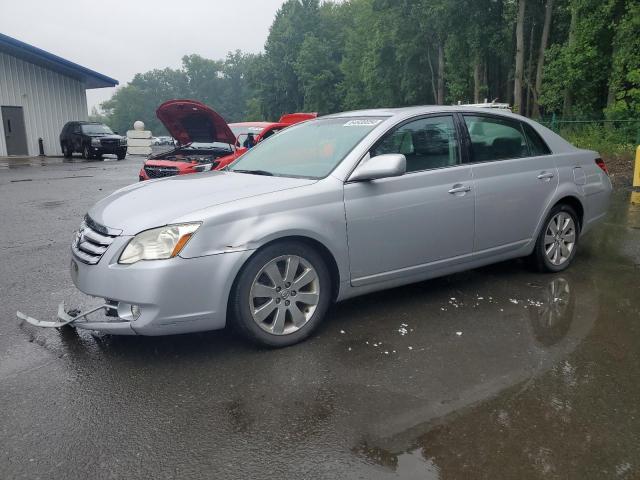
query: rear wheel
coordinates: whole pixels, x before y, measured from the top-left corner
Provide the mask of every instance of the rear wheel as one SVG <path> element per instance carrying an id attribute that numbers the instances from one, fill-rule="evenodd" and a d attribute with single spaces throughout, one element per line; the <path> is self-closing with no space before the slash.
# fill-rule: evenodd
<path id="1" fill-rule="evenodd" d="M 541 272 L 558 272 L 567 269 L 576 254 L 579 236 L 579 223 L 577 215 L 573 208 L 565 204 L 558 204 L 551 210 L 538 237 L 534 251 L 531 257 L 532 263 Z"/>
<path id="2" fill-rule="evenodd" d="M 291 345 L 301 341 L 309 336 L 321 322 L 329 306 L 331 297 L 331 281 L 328 269 L 321 255 L 314 249 L 303 243 L 293 242 L 283 242 L 268 246 L 251 258 L 240 273 L 231 296 L 230 307 L 234 324 L 238 331 L 251 340 L 262 345 L 272 347 L 282 347 Z"/>

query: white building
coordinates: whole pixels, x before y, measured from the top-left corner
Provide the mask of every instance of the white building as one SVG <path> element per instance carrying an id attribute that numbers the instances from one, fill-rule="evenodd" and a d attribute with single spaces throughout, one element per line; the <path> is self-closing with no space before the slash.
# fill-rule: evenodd
<path id="1" fill-rule="evenodd" d="M 45 155 L 61 155 L 59 135 L 65 123 L 72 120 L 88 120 L 86 89 L 112 87 L 118 84 L 116 80 L 8 36 L 0 34 L 0 119 L 2 123 L 0 130 L 0 156 L 15 155 L 25 155 L 34 156 L 40 154 L 39 141 L 41 137 Z"/>

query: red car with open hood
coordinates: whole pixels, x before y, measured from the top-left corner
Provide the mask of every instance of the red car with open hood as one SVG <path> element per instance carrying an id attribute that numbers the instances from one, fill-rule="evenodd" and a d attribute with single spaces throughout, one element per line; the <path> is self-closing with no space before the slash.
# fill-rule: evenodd
<path id="1" fill-rule="evenodd" d="M 177 140 L 178 144 L 176 148 L 149 157 L 139 174 L 139 179 L 144 180 L 190 173 L 195 173 L 211 169 L 217 159 L 234 153 L 236 138 L 224 119 L 216 112 L 201 102 L 193 100 L 176 99 L 165 102 L 158 107 L 156 114 L 173 138 Z"/>
<path id="2" fill-rule="evenodd" d="M 139 181 L 144 180 L 222 169 L 247 151 L 243 145 L 251 132 L 253 134 L 255 143 L 262 141 L 280 130 L 296 123 L 317 117 L 316 113 L 297 113 L 283 115 L 279 122 L 253 122 L 228 124 L 219 114 L 201 102 L 183 99 L 166 101 L 157 108 L 156 114 L 179 145 L 171 150 L 150 156 L 139 173 Z"/>

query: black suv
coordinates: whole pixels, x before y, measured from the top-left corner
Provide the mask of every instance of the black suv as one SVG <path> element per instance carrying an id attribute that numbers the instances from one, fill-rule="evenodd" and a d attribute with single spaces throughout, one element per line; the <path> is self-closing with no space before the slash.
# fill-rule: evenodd
<path id="1" fill-rule="evenodd" d="M 74 121 L 65 124 L 60 135 L 60 144 L 65 158 L 70 158 L 74 152 L 80 152 L 83 158 L 88 159 L 99 158 L 104 154 L 116 154 L 119 161 L 125 158 L 127 149 L 127 139 L 115 133 L 107 126 L 96 122 Z"/>

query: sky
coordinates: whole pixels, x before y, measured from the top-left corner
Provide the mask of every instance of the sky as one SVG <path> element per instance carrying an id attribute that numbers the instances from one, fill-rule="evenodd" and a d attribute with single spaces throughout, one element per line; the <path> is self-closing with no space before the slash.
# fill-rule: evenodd
<path id="1" fill-rule="evenodd" d="M 180 67 L 182 55 L 195 53 L 211 59 L 224 58 L 227 52 L 238 49 L 253 53 L 262 51 L 272 21 L 283 0 L 108 0 L 104 1 L 86 0 L 0 0 L 0 32 L 116 79 L 124 86 L 136 74 L 156 68 Z M 87 89 L 88 110 L 112 96 L 115 88 Z"/>

